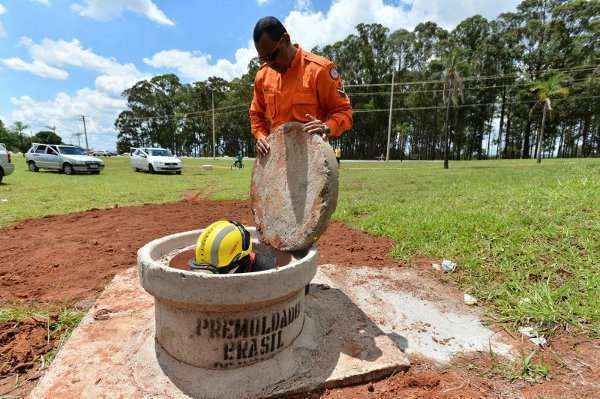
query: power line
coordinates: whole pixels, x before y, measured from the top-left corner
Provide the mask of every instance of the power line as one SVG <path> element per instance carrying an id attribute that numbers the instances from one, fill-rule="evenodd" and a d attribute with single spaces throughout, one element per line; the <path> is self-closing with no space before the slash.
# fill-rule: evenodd
<path id="1" fill-rule="evenodd" d="M 424 106 L 422 107 L 409 107 L 395 108 L 391 111 L 403 111 L 426 110 L 445 109 L 445 106 Z M 494 102 L 492 103 L 464 104 L 452 107 L 453 108 L 464 108 L 473 107 L 488 106 L 497 105 L 499 102 Z M 354 109 L 352 113 L 384 112 L 389 112 L 389 109 L 379 108 L 381 109 Z M 556 102 L 563 101 L 578 99 L 591 99 L 600 98 L 600 96 L 573 96 L 567 98 L 561 99 L 557 99 Z M 511 105 L 518 104 L 526 104 L 535 103 L 536 101 L 536 100 L 529 101 L 521 101 L 517 102 L 513 101 L 510 102 Z"/>
<path id="2" fill-rule="evenodd" d="M 172 119 L 170 118 L 179 119 L 192 118 L 192 117 L 209 115 L 213 112 L 212 108 L 207 110 L 198 111 L 194 112 L 186 113 L 179 115 L 175 114 L 160 116 L 136 116 L 128 118 L 128 120 L 137 120 L 168 119 Z M 234 108 L 248 107 L 250 104 L 240 104 L 236 105 L 228 106 L 213 109 L 215 111 L 219 111 Z"/>
<path id="3" fill-rule="evenodd" d="M 515 88 L 529 85 L 531 82 L 521 82 L 523 83 L 516 84 L 484 86 L 482 87 L 465 87 L 464 90 L 485 90 L 495 88 Z M 384 95 L 389 96 L 391 92 L 389 91 L 379 91 L 377 92 L 346 92 L 350 96 L 356 96 L 379 95 Z M 443 89 L 429 89 L 427 90 L 411 90 L 399 93 L 402 94 L 427 93 L 443 92 Z M 572 83 L 578 83 L 587 81 L 587 79 L 576 79 L 569 82 Z"/>
<path id="4" fill-rule="evenodd" d="M 420 107 L 403 107 L 393 108 L 392 111 L 409 111 L 428 110 L 445 109 L 445 106 L 424 106 Z M 498 105 L 500 102 L 491 102 L 489 103 L 483 103 L 461 104 L 452 108 L 482 107 L 487 106 Z M 353 113 L 385 112 L 390 112 L 389 108 L 381 108 L 377 109 L 353 109 Z M 554 100 L 557 102 L 577 99 L 581 100 L 586 99 L 593 99 L 600 98 L 600 96 L 570 96 L 570 97 Z M 247 112 L 247 109 L 229 109 L 222 112 L 216 112 L 214 116 L 219 116 L 239 112 Z M 146 117 L 136 117 L 136 119 L 168 119 L 171 117 L 181 118 L 184 116 L 170 115 L 172 116 Z M 507 101 L 507 104 L 515 105 L 522 104 L 528 104 L 535 103 L 537 100 L 531 100 L 527 101 Z M 198 119 L 205 115 L 193 115 L 189 114 L 185 117 L 189 119 Z M 243 104 L 235 107 L 236 108 L 242 107 L 249 107 L 250 104 Z M 225 108 L 234 108 L 234 107 L 222 107 Z"/>
<path id="5" fill-rule="evenodd" d="M 407 107 L 393 108 L 392 111 L 405 111 L 426 110 L 445 109 L 445 106 L 425 106 L 421 107 Z M 462 104 L 452 108 L 462 108 L 477 107 L 490 106 L 500 104 L 497 102 L 493 102 L 489 103 Z M 600 98 L 600 96 L 572 96 L 562 99 L 557 99 L 556 102 L 574 100 L 593 99 Z M 354 109 L 352 113 L 384 112 L 390 112 L 388 108 L 382 109 Z M 530 101 L 510 101 L 509 104 L 514 105 L 536 103 L 535 99 Z M 224 115 L 237 112 L 246 112 L 245 108 L 244 110 L 231 110 L 214 114 L 216 115 Z"/>
<path id="6" fill-rule="evenodd" d="M 136 116 L 127 119 L 130 120 L 141 120 L 148 121 L 155 120 L 186 119 L 184 118 L 194 119 L 199 116 L 204 116 L 217 111 L 216 115 L 225 114 L 219 111 L 249 107 L 250 104 L 238 104 L 236 105 L 227 106 L 211 109 L 192 112 L 181 115 L 147 116 Z M 523 83 L 504 85 L 495 85 L 480 87 L 466 87 L 465 90 L 485 90 L 495 88 L 510 88 L 523 86 L 529 84 L 529 82 L 521 82 Z M 577 71 L 592 70 L 598 67 L 598 65 L 584 65 L 580 67 L 548 69 L 541 72 L 546 73 L 552 71 Z M 494 75 L 466 78 L 462 80 L 466 81 L 484 80 L 513 76 L 517 76 L 518 73 L 514 74 Z M 396 86 L 400 85 L 411 86 L 420 84 L 439 83 L 443 83 L 443 80 L 431 80 L 427 81 L 398 82 L 393 84 Z M 391 92 L 385 91 L 383 92 L 360 92 L 354 93 L 350 92 L 346 93 L 350 96 L 365 96 L 382 95 L 389 96 Z M 399 93 L 403 95 L 417 93 L 429 93 L 442 92 L 444 89 L 432 89 L 428 90 L 411 90 Z M 391 86 L 393 83 L 378 83 L 374 84 L 366 84 L 344 85 L 345 88 L 350 87 L 362 87 Z M 413 107 L 409 109 L 437 109 L 437 107 L 432 108 L 430 107 Z M 584 82 L 588 79 L 574 79 L 572 83 Z M 373 112 L 373 110 L 355 110 L 355 112 Z M 393 110 L 400 110 L 397 107 Z M 491 105 L 496 103 L 487 103 Z M 240 110 L 233 112 L 240 112 Z"/>
<path id="7" fill-rule="evenodd" d="M 129 120 L 162 120 L 176 118 L 182 119 L 187 118 L 194 119 L 199 116 L 206 116 L 211 114 L 212 110 L 207 110 L 199 111 L 178 115 L 152 116 L 142 116 L 129 118 Z M 497 85 L 478 87 L 465 87 L 464 90 L 485 90 L 495 88 L 515 88 L 528 85 L 530 83 L 524 82 L 523 83 L 514 85 Z M 215 108 L 216 115 L 220 115 L 225 113 L 218 111 L 233 110 L 240 108 L 245 108 L 241 111 L 245 111 L 251 105 L 247 103 L 245 104 L 240 104 Z M 371 96 L 376 95 L 389 96 L 391 92 L 387 91 L 380 92 L 367 92 L 347 93 L 350 97 L 355 96 Z M 412 90 L 401 92 L 398 95 L 409 95 L 415 93 L 431 93 L 442 92 L 444 89 L 433 89 L 431 90 Z M 578 79 L 570 82 L 573 83 L 578 83 L 587 81 L 587 79 Z"/>
<path id="8" fill-rule="evenodd" d="M 524 72 L 519 72 L 515 73 L 507 74 L 492 75 L 473 77 L 467 77 L 462 80 L 466 81 L 483 80 L 498 79 L 517 76 L 520 76 Z M 586 65 L 578 67 L 547 69 L 539 72 L 543 73 L 541 74 L 556 71 L 577 71 L 592 70 L 598 67 L 600 64 L 598 65 Z M 416 85 L 420 84 L 443 83 L 445 80 L 425 80 L 423 81 L 419 81 L 403 82 L 393 83 L 396 85 Z M 362 87 L 385 86 L 390 86 L 392 83 L 372 83 L 370 84 L 345 84 L 344 87 Z"/>

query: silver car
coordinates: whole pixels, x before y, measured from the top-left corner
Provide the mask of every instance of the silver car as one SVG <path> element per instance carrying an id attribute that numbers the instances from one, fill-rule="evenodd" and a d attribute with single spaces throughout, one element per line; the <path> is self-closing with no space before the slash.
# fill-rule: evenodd
<path id="1" fill-rule="evenodd" d="M 14 170 L 14 165 L 11 161 L 11 155 L 6 149 L 5 145 L 0 142 L 0 184 L 2 181 L 4 176 L 10 175 Z"/>
<path id="2" fill-rule="evenodd" d="M 86 155 L 85 150 L 80 147 L 68 145 L 51 145 L 34 143 L 26 154 L 26 161 L 30 171 L 36 172 L 40 169 L 59 170 L 69 175 L 78 172 L 97 174 L 105 167 L 104 162 L 98 158 Z"/>

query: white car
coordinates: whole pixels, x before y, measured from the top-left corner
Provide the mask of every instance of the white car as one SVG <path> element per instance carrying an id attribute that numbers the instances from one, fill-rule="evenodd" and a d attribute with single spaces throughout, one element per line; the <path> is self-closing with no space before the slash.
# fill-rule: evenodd
<path id="1" fill-rule="evenodd" d="M 12 174 L 14 170 L 14 165 L 11 161 L 11 155 L 5 148 L 4 144 L 0 143 L 0 184 L 5 176 Z"/>
<path id="2" fill-rule="evenodd" d="M 177 174 L 181 174 L 182 168 L 182 161 L 171 153 L 168 149 L 158 148 L 138 148 L 136 149 L 132 149 L 133 151 L 130 157 L 131 166 L 136 171 L 146 171 L 151 173 L 160 172 L 174 172 Z"/>
<path id="3" fill-rule="evenodd" d="M 32 146 L 25 155 L 26 160 L 29 170 L 33 172 L 37 172 L 41 169 L 57 170 L 69 175 L 78 172 L 96 174 L 100 174 L 100 172 L 105 166 L 103 161 L 97 158 L 87 155 L 84 149 L 80 147 L 69 145 L 54 145 L 33 143 Z"/>

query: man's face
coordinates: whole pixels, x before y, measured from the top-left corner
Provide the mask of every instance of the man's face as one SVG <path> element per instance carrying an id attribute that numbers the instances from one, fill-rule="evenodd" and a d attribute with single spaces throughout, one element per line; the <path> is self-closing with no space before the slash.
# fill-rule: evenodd
<path id="1" fill-rule="evenodd" d="M 280 73 L 285 73 L 291 64 L 291 60 L 289 58 L 289 47 L 290 43 L 289 36 L 285 33 L 279 41 L 273 41 L 268 34 L 263 33 L 260 39 L 255 44 L 259 57 L 260 61 L 265 63 L 274 70 Z"/>

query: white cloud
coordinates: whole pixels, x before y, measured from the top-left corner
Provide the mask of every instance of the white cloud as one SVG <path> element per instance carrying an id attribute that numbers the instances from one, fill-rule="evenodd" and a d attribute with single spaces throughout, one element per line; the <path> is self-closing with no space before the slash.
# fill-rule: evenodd
<path id="1" fill-rule="evenodd" d="M 380 0 L 334 0 L 327 12 L 313 11 L 310 0 L 296 0 L 295 7 L 284 20 L 284 24 L 290 33 L 292 40 L 308 50 L 317 45 L 327 44 L 340 40 L 355 32 L 355 26 L 361 23 L 379 23 L 393 30 L 401 28 L 412 30 L 419 22 L 433 21 L 450 30 L 462 20 L 476 14 L 480 14 L 488 18 L 494 18 L 500 13 L 513 9 L 521 0 L 507 0 L 500 2 L 469 0 L 458 0 L 451 2 L 444 0 L 414 0 L 410 7 L 403 3 L 397 4 L 390 4 Z M 246 48 L 237 49 L 234 62 L 222 58 L 213 63 L 211 55 L 196 51 L 186 51 L 177 49 L 165 50 L 144 59 L 145 63 L 156 68 L 164 68 L 176 71 L 184 77 L 193 80 L 203 80 L 210 76 L 217 76 L 229 79 L 239 76 L 246 72 L 248 63 L 257 53 L 251 40 Z M 269 0 L 257 0 L 260 5 Z"/>
<path id="2" fill-rule="evenodd" d="M 50 0 L 30 0 L 30 1 L 38 3 L 43 5 L 48 6 L 50 5 Z"/>
<path id="3" fill-rule="evenodd" d="M 88 49 L 83 48 L 79 41 L 50 40 L 46 38 L 38 44 L 25 37 L 21 42 L 29 50 L 33 61 L 29 65 L 38 64 L 38 69 L 43 70 L 42 63 L 59 75 L 60 68 L 75 67 L 96 71 L 100 74 L 95 81 L 95 89 L 84 88 L 71 95 L 60 93 L 51 101 L 37 101 L 27 96 L 10 99 L 16 108 L 6 121 L 24 120 L 35 129 L 53 123 L 66 135 L 80 131 L 80 114 L 89 115 L 90 146 L 102 148 L 114 148 L 115 135 L 113 124 L 117 115 L 126 105 L 124 100 L 116 97 L 117 93 L 137 81 L 148 77 L 131 64 L 121 64 L 114 59 L 101 56 Z M 513 10 L 520 0 L 507 0 L 500 2 L 469 0 L 458 0 L 451 2 L 444 0 L 414 0 L 411 7 L 382 0 L 335 0 L 326 12 L 313 11 L 309 0 L 296 0 L 295 9 L 283 20 L 293 39 L 306 49 L 340 40 L 353 32 L 358 23 L 380 23 L 393 30 L 400 28 L 413 29 L 418 23 L 431 20 L 450 30 L 463 19 L 478 13 L 491 19 L 502 12 Z M 218 76 L 228 79 L 238 76 L 246 72 L 248 62 L 257 54 L 251 39 L 247 46 L 236 51 L 233 61 L 222 59 L 214 61 L 210 54 L 174 49 L 162 51 L 144 59 L 144 63 L 153 67 L 175 70 L 185 78 L 190 80 L 205 79 L 210 76 Z M 85 5 L 75 4 L 73 8 L 82 15 L 98 19 L 109 19 L 117 17 L 127 10 L 141 14 L 158 23 L 173 25 L 172 21 L 150 0 L 81 0 Z M 0 14 L 6 11 L 0 5 Z"/>
<path id="4" fill-rule="evenodd" d="M 56 125 L 57 133 L 66 140 L 73 141 L 72 134 L 82 131 L 80 115 L 86 115 L 87 129 L 91 147 L 96 148 L 114 149 L 114 143 L 116 138 L 113 125 L 115 119 L 119 112 L 125 108 L 126 104 L 124 99 L 114 98 L 100 91 L 87 88 L 80 89 L 72 96 L 63 92 L 58 93 L 53 100 L 45 101 L 38 101 L 28 96 L 16 97 L 11 98 L 11 102 L 15 108 L 7 119 L 14 122 L 18 120 L 25 121 L 31 128 L 34 133 L 48 125 Z"/>
<path id="5" fill-rule="evenodd" d="M 34 132 L 48 125 L 56 125 L 58 133 L 67 140 L 74 140 L 69 137 L 81 130 L 80 115 L 86 115 L 91 146 L 96 148 L 113 149 L 116 136 L 113 124 L 119 112 L 126 108 L 126 101 L 120 97 L 121 92 L 138 81 L 150 76 L 141 72 L 132 64 L 122 64 L 113 58 L 104 57 L 83 46 L 76 38 L 70 41 L 45 39 L 38 43 L 24 36 L 20 42 L 29 52 L 33 62 L 29 63 L 17 58 L 0 60 L 1 64 L 13 69 L 26 70 L 39 76 L 63 79 L 68 76 L 68 72 L 61 68 L 78 68 L 97 72 L 94 89 L 85 87 L 79 90 L 73 95 L 62 92 L 58 93 L 55 98 L 47 101 L 39 101 L 28 96 L 10 98 L 15 111 L 8 115 L 7 122 L 12 123 L 17 120 L 22 120 L 31 126 Z"/>
<path id="6" fill-rule="evenodd" d="M 452 28 L 462 20 L 478 13 L 489 18 L 496 17 L 499 13 L 514 9 L 520 0 L 507 0 L 500 2 L 469 0 L 448 1 L 444 0 L 414 0 L 410 9 L 403 4 L 395 5 L 386 3 L 382 0 L 335 0 L 327 12 L 304 10 L 292 10 L 283 22 L 293 39 L 302 45 L 306 49 L 344 39 L 348 35 L 355 31 L 355 26 L 360 23 L 379 23 L 393 30 L 401 28 L 412 30 L 419 22 L 433 21 L 448 29 Z"/>
<path id="7" fill-rule="evenodd" d="M 16 57 L 0 60 L 0 63 L 9 68 L 16 70 L 27 71 L 37 76 L 45 78 L 49 78 L 62 80 L 66 79 L 69 75 L 67 71 L 50 66 L 43 62 L 36 60 L 30 63 L 26 62 L 19 58 Z"/>
<path id="8" fill-rule="evenodd" d="M 126 10 L 142 15 L 153 21 L 163 25 L 174 26 L 175 22 L 167 17 L 165 13 L 151 0 L 85 0 L 84 4 L 75 3 L 71 5 L 71 9 L 82 16 L 98 20 L 105 21 L 118 17 Z"/>
<path id="9" fill-rule="evenodd" d="M 122 64 L 113 59 L 101 56 L 88 49 L 84 48 L 78 40 L 74 39 L 70 41 L 60 40 L 43 39 L 39 44 L 35 43 L 28 37 L 21 37 L 20 44 L 27 48 L 33 61 L 29 63 L 18 58 L 2 59 L 1 63 L 12 69 L 28 71 L 38 76 L 56 79 L 64 79 L 69 76 L 65 70 L 57 68 L 73 67 L 96 71 L 100 73 L 95 82 L 97 89 L 117 95 L 137 81 L 147 78 L 148 75 L 141 73 L 132 63 Z"/>
<path id="10" fill-rule="evenodd" d="M 6 32 L 4 27 L 1 21 L 0 22 L 0 38 L 2 38 L 6 37 Z M 0 6 L 0 16 L 6 13 L 6 8 L 1 3 Z"/>
<path id="11" fill-rule="evenodd" d="M 259 4 L 261 6 L 266 4 L 270 1 L 268 0 L 257 0 L 258 6 Z"/>
<path id="12" fill-rule="evenodd" d="M 192 80 L 204 80 L 211 76 L 217 76 L 226 79 L 231 79 L 239 76 L 246 72 L 248 63 L 257 54 L 252 41 L 249 41 L 247 47 L 238 49 L 235 54 L 235 62 L 224 59 L 219 59 L 215 63 L 211 63 L 212 59 L 211 55 L 198 52 L 192 52 L 174 49 L 162 51 L 153 55 L 151 58 L 144 58 L 144 63 L 157 68 L 161 68 L 174 69 L 185 78 Z"/>

